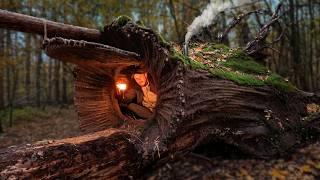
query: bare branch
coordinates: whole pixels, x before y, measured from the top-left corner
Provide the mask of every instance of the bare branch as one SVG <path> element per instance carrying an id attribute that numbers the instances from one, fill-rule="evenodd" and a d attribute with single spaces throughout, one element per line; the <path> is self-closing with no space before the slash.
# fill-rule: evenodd
<path id="1" fill-rule="evenodd" d="M 279 41 L 282 37 L 284 33 L 284 31 L 282 31 L 281 35 L 275 40 L 272 42 L 266 45 L 265 41 L 270 32 L 270 28 L 276 23 L 278 23 L 279 19 L 282 16 L 279 16 L 279 13 L 282 6 L 282 2 L 281 4 L 280 2 L 275 11 L 272 15 L 271 19 L 260 29 L 255 38 L 255 39 L 247 43 L 245 50 L 246 53 L 250 55 L 251 55 L 267 47 L 270 47 L 267 45 L 273 44 Z"/>
<path id="2" fill-rule="evenodd" d="M 234 27 L 240 23 L 243 19 L 249 16 L 254 13 L 257 14 L 262 14 L 263 12 L 263 10 L 259 9 L 260 10 L 255 10 L 245 13 L 243 13 L 239 15 L 238 16 L 233 18 L 232 22 L 230 24 L 224 32 L 218 36 L 218 39 L 221 43 L 224 39 Z"/>

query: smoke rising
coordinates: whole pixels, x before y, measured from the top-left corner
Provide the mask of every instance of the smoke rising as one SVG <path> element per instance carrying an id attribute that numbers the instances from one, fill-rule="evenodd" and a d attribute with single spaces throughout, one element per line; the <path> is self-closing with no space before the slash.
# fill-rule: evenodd
<path id="1" fill-rule="evenodd" d="M 213 21 L 217 14 L 231 7 L 232 5 L 239 6 L 246 3 L 250 2 L 250 0 L 235 0 L 233 4 L 228 0 L 225 0 L 225 2 L 222 2 L 222 0 L 211 0 L 210 2 L 203 11 L 201 15 L 195 18 L 191 25 L 187 28 L 187 33 L 185 37 L 185 44 L 188 44 L 189 41 L 192 37 L 193 36 L 199 33 L 201 29 L 208 26 L 212 24 Z"/>

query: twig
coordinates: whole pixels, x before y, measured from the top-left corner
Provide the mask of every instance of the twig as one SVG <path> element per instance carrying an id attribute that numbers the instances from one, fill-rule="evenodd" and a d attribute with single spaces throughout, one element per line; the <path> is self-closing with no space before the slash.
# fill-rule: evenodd
<path id="1" fill-rule="evenodd" d="M 157 150 L 158 156 L 160 159 L 160 154 L 159 145 L 160 141 L 159 140 L 159 135 L 154 141 L 155 146 L 154 147 L 154 151 Z"/>

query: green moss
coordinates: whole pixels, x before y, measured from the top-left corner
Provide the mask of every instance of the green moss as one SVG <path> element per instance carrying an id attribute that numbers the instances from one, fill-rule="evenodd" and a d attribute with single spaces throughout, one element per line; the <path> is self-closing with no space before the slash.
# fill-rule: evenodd
<path id="1" fill-rule="evenodd" d="M 282 77 L 278 75 L 273 73 L 273 74 L 270 75 L 265 81 L 267 84 L 281 91 L 288 92 L 293 92 L 297 90 L 297 88 L 289 82 L 285 81 Z"/>
<path id="2" fill-rule="evenodd" d="M 235 49 L 237 50 L 234 50 L 230 56 L 230 57 L 227 58 L 230 60 L 250 60 L 254 61 L 251 57 L 247 55 L 244 51 L 240 49 Z"/>
<path id="3" fill-rule="evenodd" d="M 235 53 L 235 54 L 229 57 L 228 57 L 226 61 L 222 63 L 223 66 L 231 68 L 234 70 L 239 71 L 246 73 L 262 75 L 263 74 L 267 74 L 267 68 L 253 60 L 253 59 L 247 56 L 239 55 L 239 53 Z"/>
<path id="4" fill-rule="evenodd" d="M 206 70 L 210 68 L 208 67 L 202 63 L 194 60 L 190 59 L 190 66 L 194 69 L 206 69 Z"/>
<path id="5" fill-rule="evenodd" d="M 166 48 L 170 48 L 170 46 L 171 46 L 169 42 L 165 40 L 161 34 L 157 33 L 156 34 L 157 36 L 160 44 L 161 46 Z"/>
<path id="6" fill-rule="evenodd" d="M 193 69 L 209 69 L 208 67 L 200 62 L 194 60 L 187 56 L 186 56 L 183 54 L 174 50 L 172 50 L 171 53 L 170 59 L 183 62 L 184 64 L 189 66 Z"/>
<path id="7" fill-rule="evenodd" d="M 137 22 L 135 23 L 141 27 L 146 27 L 142 20 L 138 20 L 139 21 L 135 21 Z"/>
<path id="8" fill-rule="evenodd" d="M 262 86 L 266 84 L 261 80 L 257 79 L 255 76 L 248 74 L 241 73 L 237 73 L 232 71 L 227 71 L 220 69 L 214 69 L 209 71 L 211 72 L 211 73 L 221 78 L 225 79 L 230 80 L 240 85 L 253 86 Z"/>
<path id="9" fill-rule="evenodd" d="M 117 17 L 112 23 L 113 26 L 117 26 L 121 27 L 125 25 L 133 19 L 128 16 L 124 15 L 121 16 Z M 156 35 L 158 39 L 161 46 L 166 48 L 170 48 L 170 43 L 163 38 L 159 33 L 155 32 Z M 150 31 L 150 29 L 146 27 L 142 21 L 140 20 L 139 20 L 135 22 L 138 27 L 145 30 Z"/>
<path id="10" fill-rule="evenodd" d="M 227 52 L 231 49 L 229 47 L 223 44 L 207 44 L 209 45 L 205 45 L 207 46 L 203 48 L 203 51 L 206 52 L 212 51 L 219 50 L 223 52 Z"/>
<path id="11" fill-rule="evenodd" d="M 172 52 L 171 60 L 172 59 L 183 62 L 184 64 L 189 66 L 193 69 L 202 69 L 207 70 L 215 76 L 235 82 L 237 84 L 247 86 L 263 86 L 268 85 L 273 87 L 281 91 L 288 92 L 292 92 L 297 89 L 291 83 L 287 82 L 280 76 L 276 74 L 269 74 L 267 68 L 257 62 L 252 58 L 247 55 L 241 50 L 234 50 L 230 49 L 224 45 L 215 44 L 206 47 L 201 51 L 196 52 L 195 56 L 201 58 L 208 63 L 212 63 L 210 66 L 199 61 L 194 60 L 174 50 L 170 51 Z M 203 51 L 212 52 L 206 55 Z"/>
<path id="12" fill-rule="evenodd" d="M 177 50 L 172 49 L 170 53 L 170 58 L 171 60 L 180 61 L 184 63 L 186 65 L 190 65 L 190 58 L 186 56 L 181 53 L 176 51 Z"/>
<path id="13" fill-rule="evenodd" d="M 116 26 L 120 26 L 121 27 L 125 25 L 129 22 L 132 21 L 132 17 L 131 19 L 130 17 L 126 15 L 122 15 L 122 16 L 117 17 L 113 22 L 112 24 Z"/>

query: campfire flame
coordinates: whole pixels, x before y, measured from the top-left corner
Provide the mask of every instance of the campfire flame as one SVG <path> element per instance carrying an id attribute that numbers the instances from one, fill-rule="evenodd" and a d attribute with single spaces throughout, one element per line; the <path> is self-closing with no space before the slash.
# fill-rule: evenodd
<path id="1" fill-rule="evenodd" d="M 127 88 L 127 84 L 123 83 L 117 83 L 116 86 L 120 91 L 125 91 Z"/>

